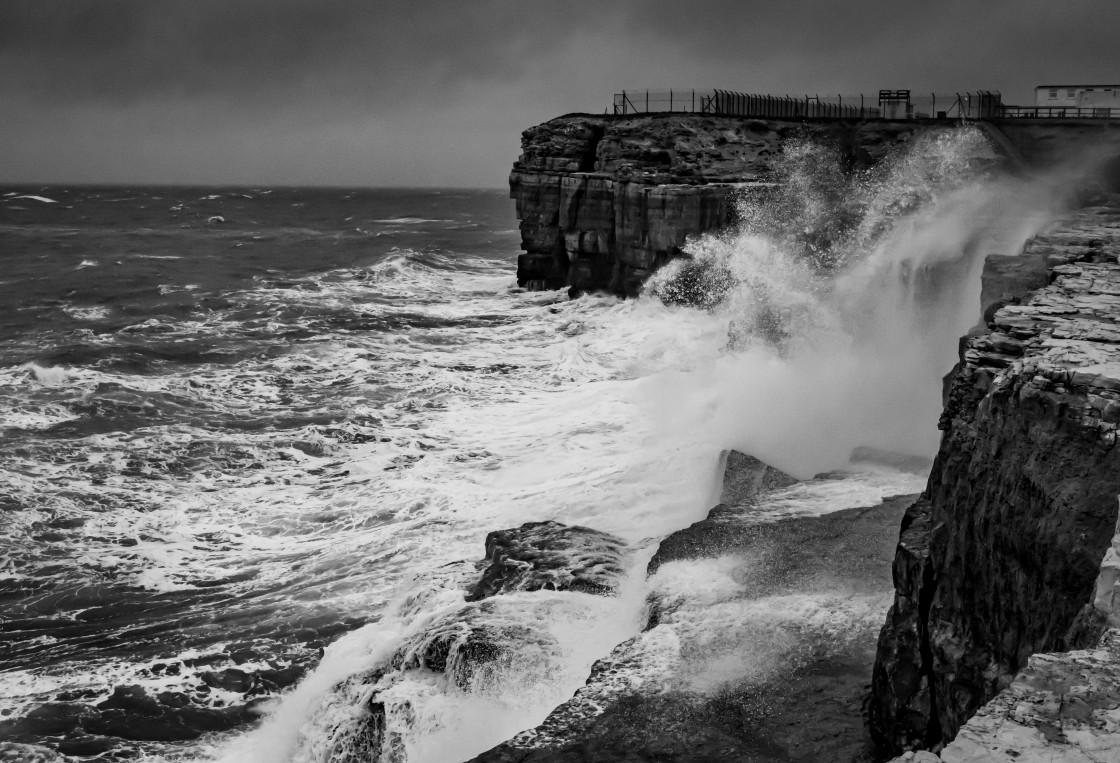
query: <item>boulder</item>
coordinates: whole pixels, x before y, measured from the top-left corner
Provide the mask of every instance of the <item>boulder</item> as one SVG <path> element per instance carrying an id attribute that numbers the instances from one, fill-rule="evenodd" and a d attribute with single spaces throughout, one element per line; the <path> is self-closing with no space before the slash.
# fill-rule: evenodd
<path id="1" fill-rule="evenodd" d="M 598 594 L 609 594 L 616 590 L 624 572 L 623 564 L 626 547 L 622 540 L 603 532 L 580 526 L 570 526 L 554 521 L 529 522 L 516 528 L 491 532 L 486 537 L 486 554 L 481 577 L 471 588 L 467 596 L 467 601 L 476 601 L 510 591 L 530 591 L 544 589 L 563 591 L 567 590 Z"/>

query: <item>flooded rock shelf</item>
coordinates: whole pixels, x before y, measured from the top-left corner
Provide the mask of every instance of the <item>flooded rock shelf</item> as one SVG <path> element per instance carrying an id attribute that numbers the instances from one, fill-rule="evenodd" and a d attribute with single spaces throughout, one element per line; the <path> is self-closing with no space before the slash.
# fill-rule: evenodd
<path id="1" fill-rule="evenodd" d="M 729 455 L 721 501 L 704 519 L 664 539 L 649 565 L 649 620 L 644 630 L 595 664 L 585 685 L 540 725 L 475 758 L 476 762 L 571 761 L 770 761 L 863 760 L 869 755 L 862 714 L 874 652 L 874 629 L 889 596 L 889 567 L 899 518 L 914 496 L 888 497 L 869 506 L 830 511 L 830 500 L 852 475 L 832 472 L 802 483 L 750 457 L 733 452 Z M 792 498 L 816 497 L 817 514 L 780 519 L 768 509 Z"/>

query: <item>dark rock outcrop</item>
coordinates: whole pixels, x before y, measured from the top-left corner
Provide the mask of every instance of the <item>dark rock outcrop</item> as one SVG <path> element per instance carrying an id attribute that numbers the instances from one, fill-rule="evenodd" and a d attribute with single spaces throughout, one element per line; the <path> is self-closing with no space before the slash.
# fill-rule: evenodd
<path id="1" fill-rule="evenodd" d="M 565 525 L 556 521 L 529 522 L 516 528 L 491 532 L 486 539 L 486 558 L 481 578 L 470 589 L 466 600 L 475 601 L 509 591 L 568 590 L 599 594 L 609 594 L 615 590 L 624 572 L 625 543 L 612 535 L 586 527 Z"/>
<path id="2" fill-rule="evenodd" d="M 744 509 L 755 504 L 760 497 L 771 491 L 794 484 L 796 479 L 748 455 L 732 451 L 727 454 L 724 480 L 719 504 L 711 509 L 706 518 L 668 536 L 662 541 L 647 567 L 647 574 L 653 575 L 661 565 L 675 560 L 715 557 L 731 553 L 747 544 L 755 530 L 750 524 L 742 521 Z"/>
<path id="3" fill-rule="evenodd" d="M 952 739 L 975 712 L 1010 684 L 1032 654 L 1090 646 L 1099 638 L 1104 618 L 1095 612 L 1094 589 L 1117 522 L 1117 493 L 1120 488 L 1120 453 L 1115 446 L 1120 414 L 1120 269 L 1120 209 L 1086 209 L 1028 245 L 1022 273 L 1008 273 L 1009 261 L 999 261 L 987 275 L 988 294 L 1000 291 L 986 329 L 965 340 L 940 425 L 945 434 L 923 499 L 907 513 L 894 564 L 896 597 L 880 636 L 869 711 L 872 733 L 883 752 L 937 748 Z M 1027 297 L 1010 292 L 1037 283 L 1039 262 L 1046 262 L 1050 284 Z"/>
<path id="4" fill-rule="evenodd" d="M 687 238 L 726 227 L 735 216 L 735 193 L 746 185 L 765 182 L 783 141 L 799 135 L 830 143 L 855 166 L 869 166 L 921 127 L 917 122 L 889 122 L 766 120 L 693 114 L 658 114 L 622 117 L 579 115 L 556 118 L 523 132 L 521 157 L 514 165 L 509 181 L 521 228 L 523 253 L 518 262 L 518 285 L 534 290 L 568 287 L 571 294 L 600 290 L 635 296 L 652 271 L 682 254 Z"/>

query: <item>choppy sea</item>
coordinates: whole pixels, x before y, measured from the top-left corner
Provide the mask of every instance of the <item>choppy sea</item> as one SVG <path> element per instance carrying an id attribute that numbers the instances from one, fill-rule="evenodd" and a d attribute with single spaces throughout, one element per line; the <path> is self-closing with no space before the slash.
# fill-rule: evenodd
<path id="1" fill-rule="evenodd" d="M 628 544 L 627 581 L 616 597 L 543 592 L 497 596 L 485 616 L 548 632 L 547 645 L 470 687 L 423 669 L 381 677 L 379 696 L 397 730 L 393 760 L 461 761 L 539 722 L 583 682 L 592 662 L 641 629 L 645 563 L 662 537 L 703 517 L 718 493 L 720 450 L 739 446 L 801 477 L 843 466 L 848 478 L 811 480 L 787 492 L 774 514 L 822 513 L 921 489 L 915 474 L 846 466 L 846 453 L 862 444 L 929 456 L 936 445 L 941 376 L 953 365 L 957 336 L 975 322 L 976 286 L 915 298 L 914 264 L 949 263 L 950 278 L 975 281 L 977 256 L 997 246 L 983 220 L 1015 210 L 1022 225 L 1001 227 L 999 247 L 1013 251 L 1050 207 L 1022 190 L 953 183 L 951 192 L 928 194 L 902 212 L 878 208 L 867 254 L 822 292 L 818 275 L 783 257 L 781 243 L 751 234 L 705 240 L 693 253 L 701 263 L 716 250 L 750 262 L 735 280 L 750 293 L 727 309 L 698 309 L 651 293 L 634 300 L 522 291 L 514 278 L 520 238 L 511 203 L 502 191 L 255 188 L 0 188 L 0 741 L 48 748 L 77 759 L 320 761 L 361 759 L 345 748 L 345 727 L 358 721 L 370 694 L 339 692 L 348 679 L 375 669 L 432 623 L 464 610 L 460 564 L 481 559 L 487 532 L 550 519 L 612 533 Z M 788 329 L 781 344 L 743 341 L 743 330 L 778 301 Z M 881 179 L 869 199 L 908 193 Z M 956 144 L 925 149 L 939 162 Z M 869 311 L 869 292 L 884 308 Z"/>

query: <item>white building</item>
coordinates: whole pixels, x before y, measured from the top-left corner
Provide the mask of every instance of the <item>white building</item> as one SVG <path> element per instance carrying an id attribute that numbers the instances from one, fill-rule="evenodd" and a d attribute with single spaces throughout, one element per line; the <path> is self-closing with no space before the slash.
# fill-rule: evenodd
<path id="1" fill-rule="evenodd" d="M 1120 109 L 1120 85 L 1048 85 L 1035 87 L 1036 106 L 1058 108 L 1103 108 Z"/>

